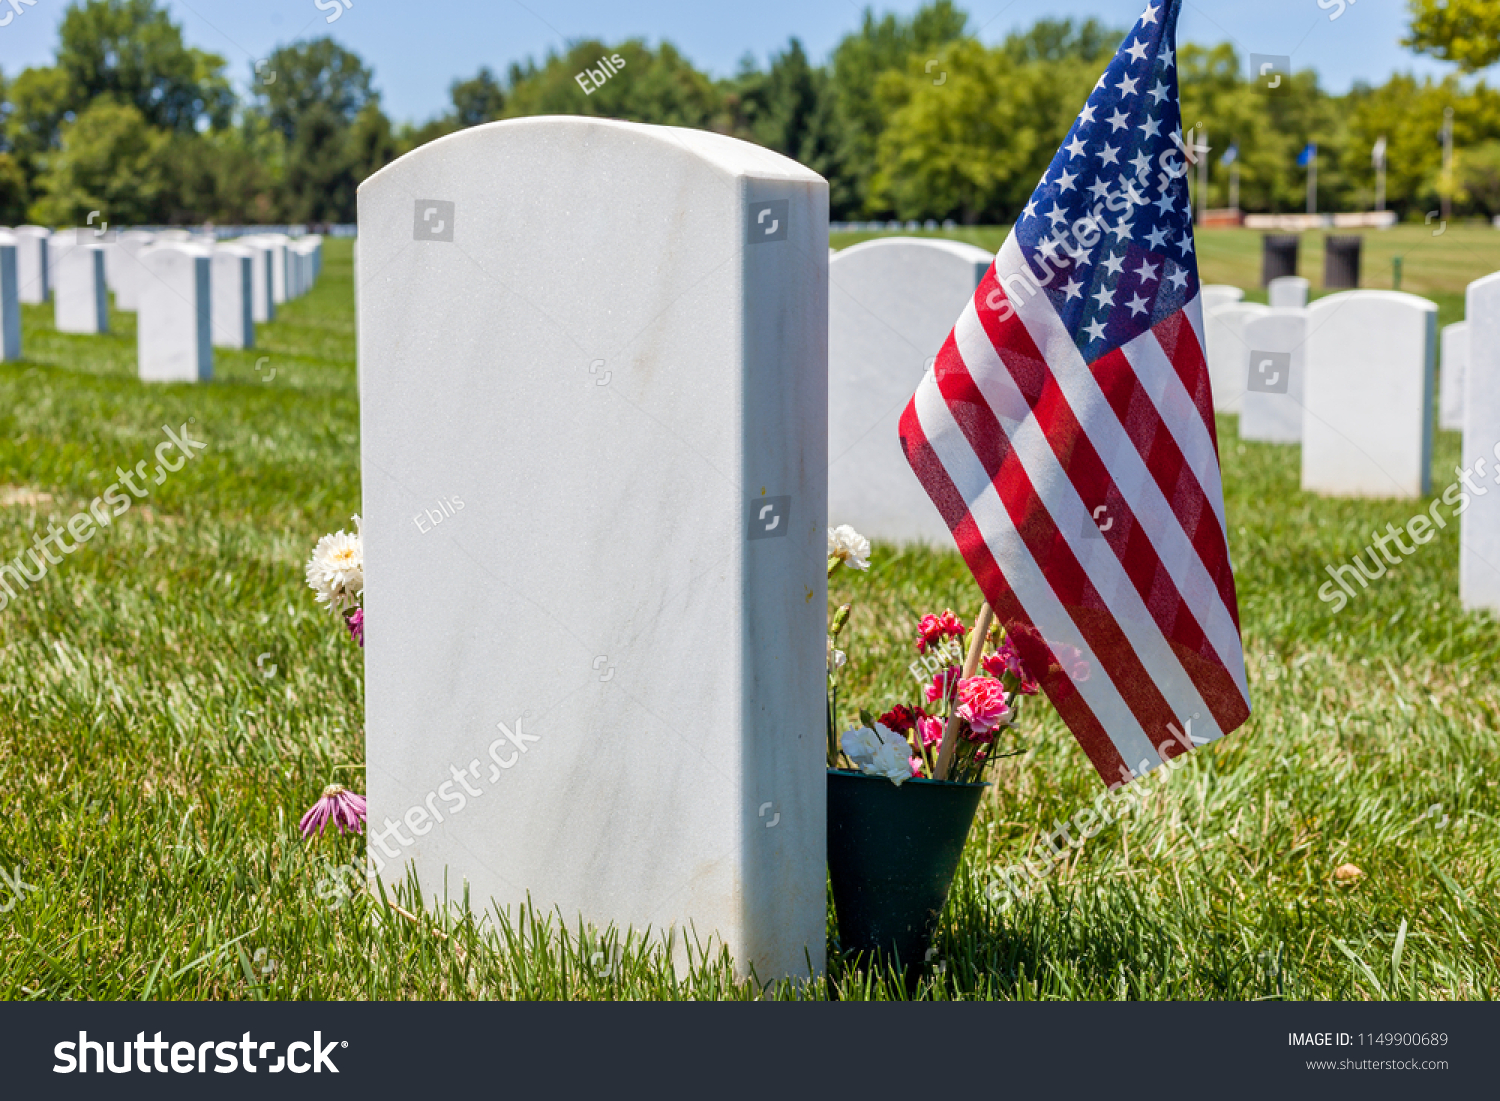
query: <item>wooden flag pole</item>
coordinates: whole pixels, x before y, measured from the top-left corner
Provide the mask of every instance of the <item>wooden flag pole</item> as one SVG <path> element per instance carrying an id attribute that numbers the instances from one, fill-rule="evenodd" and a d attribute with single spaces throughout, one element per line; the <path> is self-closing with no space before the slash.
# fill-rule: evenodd
<path id="1" fill-rule="evenodd" d="M 993 619 L 993 611 L 986 601 L 981 607 L 974 627 L 971 641 L 960 679 L 965 680 L 975 675 L 982 656 L 984 644 Z M 957 712 L 956 685 L 954 685 L 955 696 L 945 728 L 938 757 L 934 767 L 934 780 L 946 780 L 956 746 L 957 731 L 961 720 Z"/>

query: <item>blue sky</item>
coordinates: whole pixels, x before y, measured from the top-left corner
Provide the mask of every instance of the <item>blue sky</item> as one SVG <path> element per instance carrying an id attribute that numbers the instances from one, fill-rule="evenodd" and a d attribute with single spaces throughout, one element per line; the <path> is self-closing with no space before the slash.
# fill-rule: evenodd
<path id="1" fill-rule="evenodd" d="M 486 64 L 501 74 L 509 62 L 559 49 L 569 40 L 583 37 L 669 39 L 699 66 L 717 75 L 730 75 L 747 50 L 762 60 L 796 35 L 815 60 L 823 60 L 842 35 L 858 25 L 862 6 L 853 0 L 760 0 L 743 4 L 711 0 L 430 0 L 422 5 L 391 0 L 353 0 L 332 25 L 326 22 L 335 0 L 170 0 L 168 5 L 192 44 L 226 56 L 236 83 L 243 88 L 254 60 L 286 42 L 327 33 L 360 54 L 373 68 L 388 113 L 397 120 L 421 121 L 446 109 L 449 82 Z M 1443 75 L 1450 67 L 1411 54 L 1398 44 L 1406 26 L 1403 0 L 1185 0 L 1179 39 L 1201 43 L 1234 42 L 1243 53 L 1292 55 L 1294 69 L 1316 68 L 1325 88 L 1343 92 L 1357 79 L 1379 84 L 1394 70 Z M 972 0 L 961 4 L 983 41 L 994 42 L 1044 16 L 1096 17 L 1122 27 L 1133 22 L 1143 8 L 1143 0 Z M 8 74 L 51 60 L 65 0 L 38 0 L 0 30 L 0 68 Z M 875 9 L 911 12 L 919 0 L 893 0 Z"/>

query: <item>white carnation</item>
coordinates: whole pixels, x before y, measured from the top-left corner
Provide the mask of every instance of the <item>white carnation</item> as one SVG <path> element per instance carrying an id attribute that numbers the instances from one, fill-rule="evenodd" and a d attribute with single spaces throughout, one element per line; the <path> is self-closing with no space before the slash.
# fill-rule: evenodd
<path id="1" fill-rule="evenodd" d="M 846 524 L 838 527 L 828 529 L 828 557 L 841 559 L 849 568 L 859 570 L 869 569 L 870 541 Z"/>
<path id="2" fill-rule="evenodd" d="M 833 640 L 830 636 L 827 640 L 827 671 L 831 674 L 846 663 L 847 657 L 845 653 L 834 648 Z"/>
<path id="3" fill-rule="evenodd" d="M 333 613 L 339 613 L 358 604 L 364 588 L 361 519 L 357 514 L 352 518 L 357 530 L 352 535 L 341 530 L 320 539 L 306 567 L 307 584 L 315 591 L 317 602 L 328 604 Z"/>
<path id="4" fill-rule="evenodd" d="M 867 727 L 846 731 L 841 738 L 841 746 L 846 756 L 864 773 L 886 777 L 898 786 L 912 778 L 911 761 L 911 747 L 904 737 L 890 730 L 882 724 L 876 723 L 873 730 Z"/>

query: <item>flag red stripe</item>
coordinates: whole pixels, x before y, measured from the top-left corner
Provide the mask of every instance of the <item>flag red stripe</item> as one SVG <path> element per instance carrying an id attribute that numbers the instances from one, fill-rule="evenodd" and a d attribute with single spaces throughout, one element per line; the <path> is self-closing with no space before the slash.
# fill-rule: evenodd
<path id="1" fill-rule="evenodd" d="M 1019 643 L 1026 630 L 1040 634 L 1003 574 L 963 498 L 925 436 L 914 401 L 908 405 L 900 420 L 901 440 L 909 462 L 949 525 L 959 550 L 994 613 L 1006 630 L 1016 632 Z M 1068 676 L 1049 665 L 1045 673 L 1038 675 L 1040 685 L 1100 775 L 1110 783 L 1129 774 L 1129 768 L 1103 726 Z M 1028 659 L 1030 667 L 1043 664 Z"/>
<path id="2" fill-rule="evenodd" d="M 1232 617 L 1236 611 L 1233 579 L 1223 535 L 1205 492 L 1125 355 L 1116 348 L 1091 365 L 1090 370 L 1192 544 Z M 1174 646 L 1190 651 L 1200 659 L 1183 663 L 1199 692 L 1212 707 L 1221 729 L 1233 729 L 1236 714 L 1243 721 L 1244 701 L 1240 689 L 1199 622 L 1160 563 L 1143 532 L 1130 531 L 1131 543 L 1119 555 L 1157 622 Z M 1152 600 L 1151 586 L 1157 587 L 1161 600 Z"/>
<path id="3" fill-rule="evenodd" d="M 950 409 L 965 409 L 967 416 L 955 418 L 983 468 L 995 472 L 992 483 L 1024 544 L 1071 618 L 1154 746 L 1169 738 L 1169 725 L 1180 720 L 1142 663 L 1133 646 L 1038 495 L 1026 469 L 1008 445 L 1008 437 L 979 390 L 950 336 L 934 368 L 935 380 Z M 1075 420 L 1065 426 L 1060 422 L 1045 431 L 1067 467 L 1065 454 L 1093 456 L 1093 447 Z M 1041 423 L 1047 422 L 1041 411 L 1051 404 L 1070 417 L 1058 386 L 1045 384 L 1034 408 Z M 1008 326 L 1025 331 L 1018 321 L 1011 320 Z M 1094 455 L 1098 475 L 1104 470 Z"/>
<path id="4" fill-rule="evenodd" d="M 1112 525 L 1103 535 L 1177 659 L 1222 730 L 1232 729 L 1244 719 L 1245 704 L 1239 687 L 1215 651 L 1128 502 L 1117 490 L 1107 467 L 1051 375 L 1028 329 L 1015 317 L 1000 318 L 1005 291 L 991 271 L 975 294 L 987 308 L 976 313 L 984 330 L 1087 508 L 1105 506 Z M 1218 521 L 1175 442 L 1124 355 L 1115 350 L 1090 368 L 1180 523 L 1185 513 L 1209 515 L 1215 533 Z M 1004 429 L 997 423 L 965 432 L 972 438 L 990 438 Z M 1227 554 L 1219 543 L 1219 561 L 1227 572 Z M 981 453 L 987 470 L 1002 469 Z M 1142 717 L 1142 725 L 1149 731 L 1166 729 L 1149 725 Z"/>

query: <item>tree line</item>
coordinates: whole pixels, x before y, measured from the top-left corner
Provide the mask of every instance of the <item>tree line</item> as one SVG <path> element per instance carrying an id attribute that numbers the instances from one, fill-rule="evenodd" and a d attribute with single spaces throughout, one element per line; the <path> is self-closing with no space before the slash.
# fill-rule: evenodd
<path id="1" fill-rule="evenodd" d="M 78 224 L 94 209 L 115 223 L 350 223 L 358 182 L 396 157 L 428 141 L 487 121 L 541 114 L 588 115 L 707 129 L 749 140 L 786 154 L 827 177 L 834 220 L 951 218 L 966 223 L 1004 224 L 1015 219 L 1125 31 L 1096 22 L 1045 19 L 991 47 L 974 37 L 967 14 L 948 0 L 932 0 L 909 17 L 866 11 L 822 65 L 813 62 L 795 37 L 763 65 L 748 55 L 733 76 L 715 80 L 668 43 L 578 41 L 566 49 L 452 82 L 448 110 L 424 124 L 396 124 L 385 114 L 370 66 L 330 38 L 291 43 L 251 66 L 247 94 L 235 93 L 224 57 L 191 47 L 158 0 L 81 0 L 62 19 L 53 65 L 0 76 L 0 223 Z M 1319 144 L 1318 209 L 1371 209 L 1375 182 L 1370 150 L 1386 139 L 1389 208 L 1416 218 L 1447 196 L 1458 215 L 1500 215 L 1500 94 L 1475 74 L 1500 60 L 1500 5 L 1491 0 L 1410 0 L 1409 48 L 1457 64 L 1460 71 L 1441 80 L 1401 75 L 1336 96 L 1322 89 L 1313 70 L 1298 71 L 1274 96 L 1257 87 L 1233 46 L 1184 44 L 1178 52 L 1184 120 L 1212 145 L 1208 206 L 1227 206 L 1229 177 L 1222 155 L 1235 147 L 1240 207 L 1253 211 L 1300 211 L 1306 184 L 1296 156 L 1309 141 Z M 625 67 L 598 86 L 576 77 L 616 54 Z M 1457 158 L 1445 172 L 1440 136 L 1449 109 Z"/>

